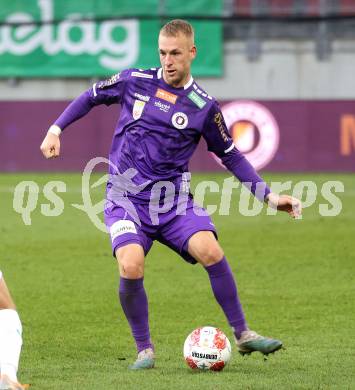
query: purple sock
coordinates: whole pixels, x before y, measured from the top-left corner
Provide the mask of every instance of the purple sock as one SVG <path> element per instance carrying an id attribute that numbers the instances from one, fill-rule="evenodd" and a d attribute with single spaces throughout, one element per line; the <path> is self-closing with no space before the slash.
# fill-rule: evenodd
<path id="1" fill-rule="evenodd" d="M 120 277 L 119 295 L 120 303 L 131 328 L 132 334 L 135 340 L 138 352 L 148 348 L 153 348 L 150 338 L 150 334 L 148 320 L 148 303 L 143 284 L 143 278 L 137 279 L 128 279 Z"/>
<path id="2" fill-rule="evenodd" d="M 248 329 L 242 307 L 238 296 L 236 284 L 231 270 L 225 256 L 221 261 L 205 268 L 208 273 L 215 298 L 222 308 L 232 329 L 237 338 L 239 338 L 242 332 Z"/>

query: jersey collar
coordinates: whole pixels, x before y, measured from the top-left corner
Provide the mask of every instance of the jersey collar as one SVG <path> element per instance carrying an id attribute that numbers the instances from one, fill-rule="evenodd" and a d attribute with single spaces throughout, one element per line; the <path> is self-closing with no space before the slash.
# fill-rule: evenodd
<path id="1" fill-rule="evenodd" d="M 189 80 L 183 87 L 184 90 L 188 89 L 192 84 L 194 80 L 192 76 L 191 75 Z M 165 81 L 162 76 L 162 68 L 159 68 L 157 73 L 157 77 L 158 79 L 162 79 L 164 82 L 165 84 Z M 176 88 L 169 86 L 170 88 L 175 89 L 179 89 L 181 88 Z"/>

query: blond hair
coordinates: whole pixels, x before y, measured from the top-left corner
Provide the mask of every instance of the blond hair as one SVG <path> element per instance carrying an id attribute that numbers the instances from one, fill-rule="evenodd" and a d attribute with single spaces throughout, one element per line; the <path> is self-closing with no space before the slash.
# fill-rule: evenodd
<path id="1" fill-rule="evenodd" d="M 193 42 L 194 40 L 194 30 L 191 24 L 184 20 L 180 19 L 175 19 L 167 23 L 161 28 L 160 33 L 166 36 L 171 36 L 175 37 L 177 36 L 181 33 L 185 35 L 186 37 L 191 38 Z"/>

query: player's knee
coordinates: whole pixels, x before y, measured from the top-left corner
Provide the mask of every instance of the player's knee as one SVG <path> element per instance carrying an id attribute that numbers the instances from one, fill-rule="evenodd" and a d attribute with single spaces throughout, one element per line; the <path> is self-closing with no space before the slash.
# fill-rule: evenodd
<path id="1" fill-rule="evenodd" d="M 16 305 L 12 302 L 14 301 L 3 301 L 1 302 L 0 300 L 0 310 L 10 309 L 12 310 L 16 310 Z"/>
<path id="2" fill-rule="evenodd" d="M 198 254 L 198 259 L 197 259 L 202 265 L 207 266 L 212 265 L 218 262 L 223 258 L 224 254 L 221 248 L 218 244 L 211 244 L 201 248 Z"/>
<path id="3" fill-rule="evenodd" d="M 144 274 L 144 268 L 142 264 L 122 261 L 120 261 L 119 264 L 120 276 L 129 279 L 135 279 L 142 278 Z"/>
<path id="4" fill-rule="evenodd" d="M 120 274 L 122 277 L 130 279 L 135 279 L 143 277 L 144 273 L 144 252 L 142 248 L 138 245 L 134 244 L 129 244 L 116 250 L 116 257 L 118 261 Z"/>
<path id="5" fill-rule="evenodd" d="M 121 277 L 127 278 L 130 279 L 135 279 L 143 277 L 144 271 L 144 263 L 138 259 L 137 259 L 133 257 L 127 256 L 123 255 L 125 256 L 118 256 L 117 258 Z"/>

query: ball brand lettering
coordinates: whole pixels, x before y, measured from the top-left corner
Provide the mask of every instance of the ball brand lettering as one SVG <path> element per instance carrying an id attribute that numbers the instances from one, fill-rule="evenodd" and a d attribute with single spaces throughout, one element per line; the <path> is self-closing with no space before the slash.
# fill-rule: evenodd
<path id="1" fill-rule="evenodd" d="M 191 357 L 200 358 L 213 360 L 217 360 L 218 359 L 218 355 L 214 354 L 208 354 L 196 352 L 193 351 L 191 355 L 193 356 Z"/>

